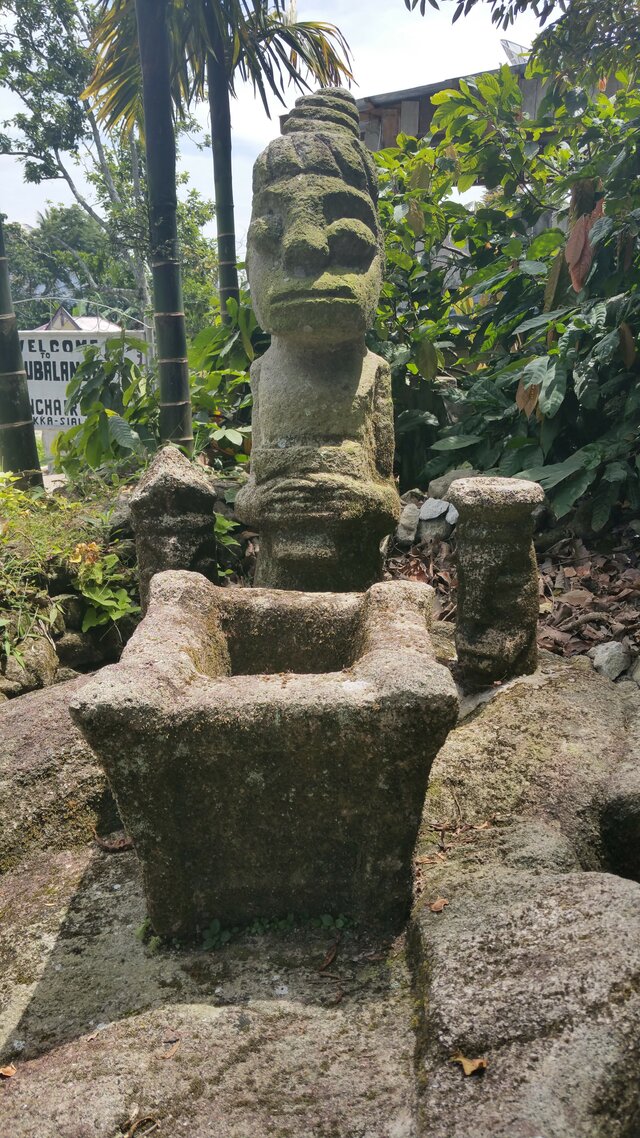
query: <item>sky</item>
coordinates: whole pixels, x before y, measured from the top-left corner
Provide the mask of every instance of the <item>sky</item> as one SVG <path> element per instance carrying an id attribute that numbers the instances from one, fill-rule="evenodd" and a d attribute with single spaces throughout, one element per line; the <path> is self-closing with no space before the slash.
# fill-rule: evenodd
<path id="1" fill-rule="evenodd" d="M 358 98 L 419 86 L 496 67 L 507 61 L 500 40 L 506 38 L 528 47 L 538 30 L 537 20 L 529 14 L 520 17 L 507 33 L 491 25 L 489 6 L 480 2 L 470 14 L 451 26 L 455 0 L 444 0 L 440 13 L 428 6 L 424 17 L 405 8 L 403 0 L 297 0 L 297 19 L 330 22 L 339 26 L 351 47 L 356 84 L 352 92 Z M 278 116 L 295 102 L 296 92 L 290 88 L 285 91 L 285 107 L 272 99 L 272 119 L 268 118 L 250 85 L 240 87 L 232 108 L 234 194 L 239 248 L 243 249 L 251 208 L 251 170 L 256 157 L 278 130 Z M 24 182 L 19 161 L 0 155 L 0 209 L 10 220 L 33 225 L 48 203 L 69 205 L 74 198 L 63 180 L 51 180 L 35 186 Z M 199 150 L 194 140 L 182 137 L 180 145 L 180 169 L 188 173 L 191 185 L 207 198 L 213 198 L 212 164 L 210 150 Z M 0 120 L 8 119 L 19 110 L 17 99 L 0 89 Z M 205 107 L 195 112 L 205 131 L 210 128 Z M 79 185 L 90 198 L 91 193 L 79 170 L 74 171 Z"/>

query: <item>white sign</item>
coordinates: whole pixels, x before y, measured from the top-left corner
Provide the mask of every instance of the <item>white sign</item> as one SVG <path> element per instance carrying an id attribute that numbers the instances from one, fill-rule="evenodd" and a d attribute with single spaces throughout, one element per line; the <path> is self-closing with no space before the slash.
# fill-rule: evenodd
<path id="1" fill-rule="evenodd" d="M 76 408 L 65 409 L 67 386 L 73 377 L 78 366 L 83 361 L 86 348 L 93 345 L 104 345 L 106 341 L 118 338 L 118 333 L 111 332 L 85 333 L 67 330 L 43 331 L 36 330 L 20 332 L 20 346 L 24 362 L 34 425 L 37 429 L 48 428 L 67 428 L 78 425 L 83 419 Z M 142 365 L 143 354 L 130 348 L 125 355 Z M 140 333 L 132 333 L 139 339 Z"/>

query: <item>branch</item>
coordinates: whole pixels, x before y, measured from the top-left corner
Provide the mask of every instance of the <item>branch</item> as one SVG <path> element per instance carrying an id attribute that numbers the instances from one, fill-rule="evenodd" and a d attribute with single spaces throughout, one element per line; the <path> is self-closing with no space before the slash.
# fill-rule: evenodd
<path id="1" fill-rule="evenodd" d="M 107 189 L 112 201 L 116 204 L 122 204 L 122 200 L 118 192 L 109 168 L 104 148 L 95 117 L 88 101 L 83 99 L 83 104 L 91 129 L 97 153 L 99 163 Z"/>
<path id="2" fill-rule="evenodd" d="M 99 287 L 92 275 L 88 267 L 78 252 L 61 237 L 56 236 L 56 243 L 65 250 L 70 253 L 76 262 L 81 268 L 85 276 L 90 287 L 99 292 Z"/>
<path id="3" fill-rule="evenodd" d="M 62 176 L 69 186 L 76 200 L 90 217 L 105 230 L 108 228 L 106 223 L 79 191 L 61 159 L 58 149 L 54 147 L 54 152 L 57 164 Z"/>

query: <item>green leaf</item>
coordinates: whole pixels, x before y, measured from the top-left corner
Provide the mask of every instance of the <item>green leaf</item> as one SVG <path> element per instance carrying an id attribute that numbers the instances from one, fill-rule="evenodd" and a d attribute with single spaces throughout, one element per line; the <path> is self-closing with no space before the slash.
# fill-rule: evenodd
<path id="1" fill-rule="evenodd" d="M 558 360 L 553 361 L 549 360 L 549 365 L 540 390 L 538 405 L 541 412 L 551 419 L 559 410 L 564 400 L 566 392 L 567 374 L 564 364 Z"/>
<path id="2" fill-rule="evenodd" d="M 593 481 L 596 475 L 596 469 L 582 469 L 571 475 L 565 482 L 561 489 L 552 496 L 552 506 L 555 514 L 558 519 L 568 513 L 575 503 L 586 491 Z"/>
<path id="3" fill-rule="evenodd" d="M 423 339 L 416 344 L 414 351 L 415 361 L 421 374 L 428 380 L 435 378 L 438 368 L 438 360 L 437 351 L 433 343 L 427 339 Z"/>
<path id="4" fill-rule="evenodd" d="M 535 277 L 546 275 L 547 271 L 547 264 L 538 260 L 524 260 L 518 263 L 520 270 L 527 275 Z"/>
<path id="5" fill-rule="evenodd" d="M 139 435 L 132 428 L 128 422 L 119 415 L 111 411 L 107 411 L 108 432 L 111 438 L 124 450 L 140 453 L 144 449 Z"/>
<path id="6" fill-rule="evenodd" d="M 476 435 L 460 436 L 448 436 L 439 440 L 430 447 L 431 450 L 441 451 L 460 450 L 478 443 L 482 441 L 481 436 Z"/>

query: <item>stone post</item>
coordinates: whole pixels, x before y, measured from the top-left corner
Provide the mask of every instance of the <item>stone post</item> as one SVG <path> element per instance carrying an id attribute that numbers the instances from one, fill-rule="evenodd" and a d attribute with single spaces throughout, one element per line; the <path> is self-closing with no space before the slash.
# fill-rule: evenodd
<path id="1" fill-rule="evenodd" d="M 137 554 L 142 612 L 146 611 L 151 579 L 156 573 L 170 569 L 196 570 L 215 582 L 217 578 L 216 543 L 214 531 L 216 491 L 203 470 L 198 468 L 175 446 L 167 445 L 158 452 L 131 497 L 130 506 Z"/>
<path id="2" fill-rule="evenodd" d="M 460 514 L 457 526 L 458 597 L 456 627 L 456 643 L 460 670 L 464 685 L 469 689 L 485 687 L 496 681 L 535 671 L 537 664 L 536 628 L 539 608 L 537 567 L 532 538 L 533 531 L 532 512 L 545 498 L 539 484 L 521 479 L 481 477 L 458 479 L 452 483 L 448 496 Z"/>

